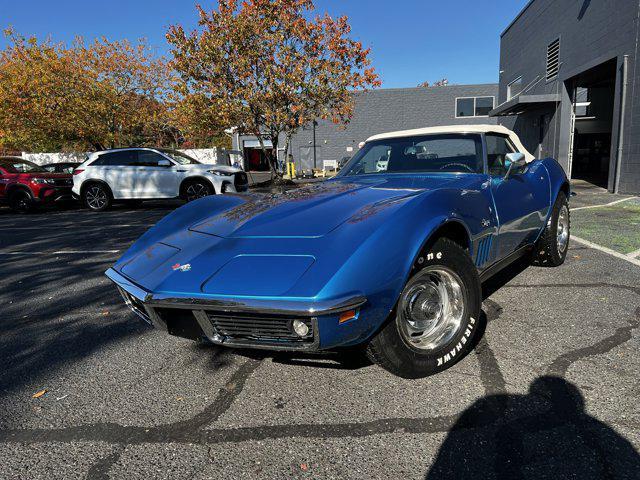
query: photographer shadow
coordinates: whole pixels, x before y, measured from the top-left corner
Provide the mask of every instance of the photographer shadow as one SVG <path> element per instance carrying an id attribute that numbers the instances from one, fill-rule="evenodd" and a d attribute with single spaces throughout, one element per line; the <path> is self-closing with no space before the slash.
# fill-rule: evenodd
<path id="1" fill-rule="evenodd" d="M 480 399 L 463 413 L 447 435 L 430 470 L 426 476 L 426 480 L 480 478 L 511 479 L 554 479 L 558 478 L 595 479 L 640 479 L 640 456 L 631 443 L 606 424 L 589 415 L 584 408 L 584 398 L 576 386 L 559 377 L 544 376 L 533 381 L 527 395 L 495 395 Z"/>

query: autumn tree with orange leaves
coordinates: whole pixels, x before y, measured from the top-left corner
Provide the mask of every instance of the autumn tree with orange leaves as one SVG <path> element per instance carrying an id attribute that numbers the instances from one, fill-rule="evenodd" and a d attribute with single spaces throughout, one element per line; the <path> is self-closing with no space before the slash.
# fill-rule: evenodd
<path id="1" fill-rule="evenodd" d="M 19 150 L 46 151 L 97 149 L 134 145 L 158 145 L 175 143 L 179 135 L 172 123 L 166 100 L 170 89 L 170 71 L 165 61 L 155 57 L 144 42 L 133 44 L 127 41 L 109 41 L 103 37 L 87 45 L 80 37 L 70 46 L 49 41 L 38 41 L 35 37 L 25 38 L 8 29 L 9 46 L 0 52 L 0 147 Z"/>
<path id="2" fill-rule="evenodd" d="M 177 90 L 185 102 L 205 109 L 215 128 L 221 123 L 257 137 L 274 173 L 278 173 L 275 153 L 282 139 L 287 152 L 293 133 L 316 118 L 331 119 L 336 123 L 348 123 L 353 111 L 353 91 L 380 86 L 380 80 L 370 64 L 370 51 L 349 37 L 351 31 L 347 17 L 332 18 L 327 14 L 310 19 L 315 7 L 311 0 L 220 0 L 218 8 L 209 12 L 197 5 L 200 29 L 188 33 L 180 26 L 170 26 L 167 38 L 172 47 L 172 65 L 180 77 Z M 265 148 L 265 138 L 271 141 L 274 150 Z"/>

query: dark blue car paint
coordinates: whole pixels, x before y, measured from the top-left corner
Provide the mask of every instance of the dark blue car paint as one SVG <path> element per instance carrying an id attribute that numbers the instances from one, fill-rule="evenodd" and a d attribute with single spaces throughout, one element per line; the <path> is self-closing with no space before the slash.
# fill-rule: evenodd
<path id="1" fill-rule="evenodd" d="M 505 178 L 493 178 L 486 174 L 378 174 L 344 177 L 299 188 L 281 195 L 224 195 L 208 197 L 191 203 L 168 215 L 139 239 L 114 266 L 114 270 L 155 300 L 170 299 L 276 302 L 284 309 L 315 302 L 326 304 L 349 297 L 364 296 L 367 300 L 356 319 L 341 325 L 337 314 L 318 317 L 319 349 L 358 344 L 366 340 L 380 327 L 394 307 L 415 262 L 436 230 L 449 222 L 457 222 L 468 232 L 471 255 L 480 273 L 524 245 L 533 244 L 543 230 L 558 192 L 567 182 L 564 172 L 553 159 L 530 163 L 523 172 Z"/>

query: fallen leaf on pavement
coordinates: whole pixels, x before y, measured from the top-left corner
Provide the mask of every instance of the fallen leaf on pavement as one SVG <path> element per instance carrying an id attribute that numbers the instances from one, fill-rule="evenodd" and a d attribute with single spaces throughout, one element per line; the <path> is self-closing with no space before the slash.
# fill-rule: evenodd
<path id="1" fill-rule="evenodd" d="M 43 389 L 37 392 L 32 395 L 32 398 L 39 398 L 46 394 L 47 393 L 47 389 Z"/>

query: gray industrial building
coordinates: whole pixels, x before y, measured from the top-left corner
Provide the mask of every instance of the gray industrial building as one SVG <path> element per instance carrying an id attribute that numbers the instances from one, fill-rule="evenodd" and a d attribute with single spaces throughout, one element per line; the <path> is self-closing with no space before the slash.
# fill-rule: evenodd
<path id="1" fill-rule="evenodd" d="M 640 104 L 636 87 L 640 87 L 640 70 L 635 66 L 640 31 L 639 18 L 640 8 L 638 0 L 532 0 L 501 35 L 499 106 L 490 113 L 500 118 L 500 123 L 516 131 L 530 151 L 540 157 L 555 156 L 573 179 L 584 179 L 618 193 L 640 193 Z"/>
<path id="2" fill-rule="evenodd" d="M 292 139 L 290 151 L 298 170 L 322 169 L 324 160 L 339 160 L 346 156 L 352 156 L 358 148 L 358 144 L 375 134 L 408 129 L 443 125 L 466 124 L 496 124 L 497 120 L 488 116 L 490 111 L 497 105 L 498 84 L 484 84 L 480 85 L 456 85 L 426 88 L 380 89 L 355 94 L 354 116 L 347 126 L 338 126 L 329 121 L 318 121 L 316 125 L 310 125 L 300 130 Z M 243 151 L 246 170 L 269 170 L 257 140 L 254 136 L 233 135 L 233 149 Z M 277 157 L 283 161 L 286 156 L 284 150 L 280 149 Z M 284 146 L 282 141 L 280 147 Z"/>

